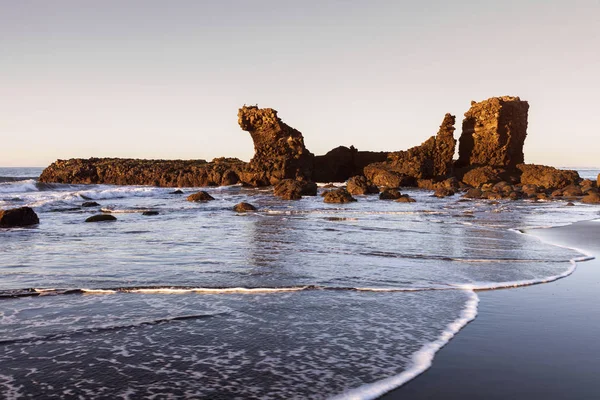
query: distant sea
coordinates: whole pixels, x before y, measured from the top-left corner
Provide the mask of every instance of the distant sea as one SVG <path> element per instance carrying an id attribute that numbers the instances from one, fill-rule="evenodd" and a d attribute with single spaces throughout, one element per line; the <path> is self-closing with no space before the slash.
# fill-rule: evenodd
<path id="1" fill-rule="evenodd" d="M 429 367 L 436 352 L 477 315 L 478 290 L 528 285 L 565 278 L 585 256 L 572 249 L 553 246 L 521 232 L 522 228 L 553 226 L 600 217 L 598 207 L 578 203 L 568 208 L 565 202 L 498 201 L 463 201 L 457 196 L 439 199 L 424 191 L 405 189 L 417 203 L 382 201 L 376 196 L 358 196 L 358 202 L 346 205 L 324 204 L 320 196 L 289 202 L 273 197 L 270 190 L 233 187 L 204 188 L 217 200 L 205 203 L 190 203 L 184 197 L 200 188 L 183 188 L 184 195 L 173 194 L 173 188 L 133 186 L 41 184 L 37 181 L 41 168 L 0 168 L 0 209 L 33 206 L 41 221 L 35 228 L 0 229 L 0 398 L 157 398 L 182 397 L 220 399 L 239 398 L 329 398 L 337 395 L 371 399 L 409 380 Z M 83 223 L 88 216 L 111 212 L 119 220 L 107 223 Z M 236 214 L 231 208 L 243 200 L 259 207 L 256 213 Z M 581 177 L 595 179 L 600 169 L 580 170 Z M 83 202 L 98 202 L 98 206 L 82 207 Z M 145 216 L 143 211 L 158 211 L 159 215 Z"/>

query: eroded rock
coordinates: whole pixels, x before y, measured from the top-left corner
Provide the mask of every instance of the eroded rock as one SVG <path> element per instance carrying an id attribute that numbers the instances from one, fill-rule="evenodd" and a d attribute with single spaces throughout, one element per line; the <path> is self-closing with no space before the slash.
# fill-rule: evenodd
<path id="1" fill-rule="evenodd" d="M 210 201 L 215 200 L 210 194 L 205 191 L 199 191 L 199 192 L 192 194 L 187 197 L 187 201 L 194 202 L 206 201 Z"/>
<path id="2" fill-rule="evenodd" d="M 553 167 L 531 164 L 521 164 L 516 167 L 522 172 L 520 179 L 522 185 L 526 185 L 530 184 L 549 189 L 562 189 L 570 185 L 578 184 L 580 180 L 579 174 L 575 171 L 571 170 L 560 170 Z"/>
<path id="3" fill-rule="evenodd" d="M 301 199 L 303 195 L 312 196 L 316 196 L 317 192 L 317 187 L 316 183 L 312 182 L 300 181 L 292 179 L 284 179 L 276 184 L 274 187 L 274 195 L 286 200 L 297 200 Z"/>
<path id="4" fill-rule="evenodd" d="M 474 166 L 481 166 L 485 165 L 513 169 L 524 162 L 523 146 L 527 133 L 529 103 L 521 101 L 519 97 L 504 96 L 491 98 L 481 102 L 472 102 L 471 107 L 465 114 L 459 144 L 459 158 L 457 162 L 457 167 Z"/>
<path id="5" fill-rule="evenodd" d="M 241 202 L 241 203 L 236 204 L 233 209 L 235 211 L 239 213 L 256 211 L 257 209 L 256 207 L 249 203 L 245 202 Z"/>
<path id="6" fill-rule="evenodd" d="M 340 188 L 338 189 L 329 191 L 324 194 L 324 203 L 349 203 L 358 201 L 344 188 Z"/>
<path id="7" fill-rule="evenodd" d="M 357 175 L 359 176 L 354 176 L 348 179 L 348 181 L 346 185 L 346 189 L 350 194 L 354 195 L 358 195 L 375 194 L 379 193 L 379 188 L 371 183 L 363 176 Z"/>

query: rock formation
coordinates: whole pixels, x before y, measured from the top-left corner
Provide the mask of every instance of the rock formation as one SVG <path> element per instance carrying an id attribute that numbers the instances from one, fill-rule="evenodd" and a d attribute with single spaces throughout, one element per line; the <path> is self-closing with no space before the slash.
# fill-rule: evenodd
<path id="1" fill-rule="evenodd" d="M 238 123 L 243 130 L 249 132 L 254 142 L 255 154 L 241 177 L 243 181 L 252 186 L 260 186 L 273 185 L 284 179 L 311 180 L 315 156 L 306 149 L 302 134 L 297 130 L 284 123 L 277 115 L 277 111 L 270 108 L 261 109 L 256 106 L 243 106 L 238 113 Z"/>
<path id="2" fill-rule="evenodd" d="M 417 179 L 443 178 L 451 173 L 456 141 L 453 136 L 455 117 L 446 113 L 437 135 L 430 138 L 422 144 L 405 151 L 390 153 L 385 162 L 373 163 L 364 168 L 364 175 L 376 185 L 383 185 L 391 187 L 410 186 L 415 186 Z"/>
<path id="3" fill-rule="evenodd" d="M 233 209 L 236 212 L 240 213 L 256 211 L 257 209 L 256 207 L 249 203 L 245 202 L 241 202 L 241 203 L 236 204 Z"/>
<path id="4" fill-rule="evenodd" d="M 571 185 L 578 184 L 581 180 L 577 171 L 569 170 L 560 170 L 552 167 L 532 164 L 521 164 L 516 167 L 521 171 L 520 183 L 524 185 L 534 185 L 548 189 L 561 189 Z"/>
<path id="5" fill-rule="evenodd" d="M 465 113 L 459 145 L 459 159 L 456 163 L 457 167 L 478 166 L 486 165 L 511 169 L 524 162 L 523 147 L 526 135 L 529 104 L 518 97 L 505 96 L 491 98 L 481 102 L 471 102 L 471 108 Z"/>
<path id="6" fill-rule="evenodd" d="M 372 163 L 386 161 L 389 152 L 379 152 L 359 151 L 353 146 L 348 147 L 340 146 L 323 155 L 315 157 L 315 161 L 313 175 L 313 180 L 317 182 L 343 182 L 355 175 L 362 175 L 364 167 Z"/>
<path id="7" fill-rule="evenodd" d="M 188 187 L 233 185 L 239 182 L 239 175 L 246 165 L 243 161 L 233 158 L 218 158 L 209 163 L 203 160 L 152 160 L 101 158 L 58 160 L 45 169 L 38 180 L 43 182 L 82 184 L 147 185 L 169 187 Z"/>
<path id="8" fill-rule="evenodd" d="M 17 209 L 0 210 L 0 228 L 19 227 L 34 225 L 39 223 L 39 219 L 36 213 L 29 207 L 15 208 Z"/>
<path id="9" fill-rule="evenodd" d="M 341 204 L 355 202 L 358 201 L 353 197 L 343 188 L 332 190 L 324 193 L 323 197 L 325 203 L 339 203 Z"/>
<path id="10" fill-rule="evenodd" d="M 274 195 L 286 200 L 297 200 L 301 199 L 303 195 L 312 196 L 317 196 L 317 187 L 316 183 L 312 182 L 301 181 L 292 179 L 284 179 L 275 184 L 274 189 Z"/>
<path id="11" fill-rule="evenodd" d="M 351 195 L 358 195 L 375 194 L 379 193 L 379 188 L 368 181 L 365 177 L 361 175 L 350 177 L 347 182 L 346 189 Z"/>

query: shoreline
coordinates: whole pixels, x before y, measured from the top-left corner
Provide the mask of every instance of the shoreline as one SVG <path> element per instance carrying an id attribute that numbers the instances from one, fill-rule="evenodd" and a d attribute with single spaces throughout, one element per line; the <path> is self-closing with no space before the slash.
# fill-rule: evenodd
<path id="1" fill-rule="evenodd" d="M 549 283 L 498 290 L 479 290 L 477 294 L 480 299 L 477 318 L 462 329 L 459 334 L 438 352 L 431 368 L 404 385 L 380 397 L 382 399 L 493 399 L 542 397 L 546 399 L 591 398 L 597 395 L 597 375 L 600 371 L 600 344 L 596 339 L 600 334 L 600 320 L 594 319 L 594 307 L 600 298 L 600 245 L 600 220 L 587 220 L 550 228 L 525 229 L 525 232 L 553 245 L 570 248 L 582 253 L 572 274 Z"/>

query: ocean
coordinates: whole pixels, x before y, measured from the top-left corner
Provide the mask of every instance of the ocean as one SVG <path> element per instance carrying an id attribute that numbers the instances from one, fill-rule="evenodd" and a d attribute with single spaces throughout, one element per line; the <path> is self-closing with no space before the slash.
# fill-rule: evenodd
<path id="1" fill-rule="evenodd" d="M 521 232 L 527 228 L 556 226 L 600 217 L 599 207 L 577 203 L 568 207 L 564 201 L 541 202 L 461 200 L 459 196 L 437 199 L 425 191 L 405 189 L 417 202 L 407 203 L 379 200 L 377 196 L 357 196 L 358 202 L 344 205 L 323 203 L 321 196 L 286 201 L 273 197 L 270 190 L 237 186 L 204 188 L 217 200 L 205 203 L 190 203 L 184 198 L 200 188 L 182 188 L 184 195 L 173 194 L 174 188 L 131 186 L 40 184 L 36 179 L 42 169 L 0 168 L 0 209 L 32 206 L 41 220 L 38 227 L 0 230 L 0 398 L 203 398 L 320 399 L 334 397 L 364 399 L 375 398 L 415 377 L 432 365 L 434 354 L 478 314 L 478 290 L 489 290 L 542 283 L 568 276 L 587 256 L 574 249 L 555 246 Z M 83 223 L 87 217 L 102 212 L 111 212 L 119 220 L 107 223 Z M 231 208 L 242 200 L 259 207 L 256 213 L 236 214 Z M 582 177 L 595 179 L 599 170 L 579 170 Z M 100 206 L 81 208 L 83 201 L 96 201 Z M 159 215 L 143 215 L 143 211 L 158 211 Z"/>

